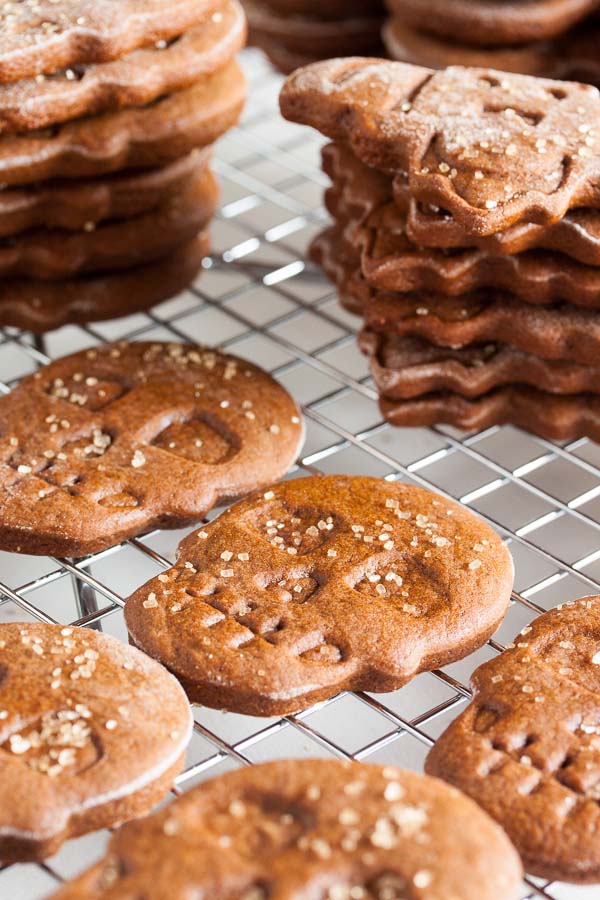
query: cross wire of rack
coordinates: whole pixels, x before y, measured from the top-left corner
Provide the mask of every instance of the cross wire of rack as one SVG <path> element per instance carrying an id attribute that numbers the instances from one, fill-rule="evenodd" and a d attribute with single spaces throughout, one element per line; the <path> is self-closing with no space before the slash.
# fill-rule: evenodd
<path id="1" fill-rule="evenodd" d="M 0 390 L 8 391 L 19 379 L 49 359 L 112 339 L 189 340 L 220 346 L 260 364 L 272 372 L 302 404 L 307 423 L 307 442 L 292 478 L 316 472 L 366 474 L 423 485 L 462 502 L 482 516 L 504 536 L 516 561 L 516 585 L 512 604 L 503 626 L 486 646 L 462 662 L 420 676 L 401 691 L 387 695 L 344 694 L 295 716 L 265 720 L 194 708 L 195 727 L 185 772 L 177 779 L 176 794 L 231 768 L 282 757 L 332 757 L 395 764 L 420 771 L 430 745 L 469 701 L 469 676 L 475 667 L 496 654 L 535 616 L 559 603 L 600 590 L 600 447 L 584 439 L 560 446 L 505 426 L 466 436 L 450 428 L 395 429 L 383 422 L 367 366 L 355 343 L 357 320 L 341 310 L 331 286 L 305 258 L 306 243 L 323 227 L 322 193 L 327 181 L 320 170 L 320 136 L 281 120 L 276 106 L 281 80 L 256 51 L 247 51 L 242 58 L 250 81 L 249 102 L 241 125 L 219 143 L 214 164 L 222 185 L 222 208 L 213 228 L 213 253 L 195 287 L 151 311 L 107 323 L 64 328 L 40 340 L 11 328 L 0 335 Z M 127 640 L 121 611 L 127 595 L 170 563 L 182 532 L 161 532 L 144 536 L 80 561 L 0 555 L 0 621 L 38 621 L 68 623 L 102 630 Z M 1 900 L 38 900 L 100 857 L 109 835 L 102 832 L 72 841 L 44 865 L 14 865 L 0 870 Z M 527 878 L 522 898 L 554 900 L 593 900 L 598 888 L 582 888 Z"/>

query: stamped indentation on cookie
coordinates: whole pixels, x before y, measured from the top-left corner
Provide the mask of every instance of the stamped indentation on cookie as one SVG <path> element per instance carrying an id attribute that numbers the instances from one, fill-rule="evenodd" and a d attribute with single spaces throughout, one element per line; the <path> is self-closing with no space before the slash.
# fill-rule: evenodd
<path id="1" fill-rule="evenodd" d="M 290 602 L 303 604 L 307 602 L 314 596 L 321 586 L 322 578 L 315 570 L 311 572 L 295 572 L 282 579 L 276 578 L 269 580 L 264 584 L 263 589 L 277 601 L 284 603 Z"/>
<path id="2" fill-rule="evenodd" d="M 173 422 L 155 437 L 152 444 L 178 456 L 206 465 L 218 465 L 230 461 L 239 453 L 241 445 L 240 439 L 218 417 L 207 414 L 198 413 L 193 417 L 184 421 Z"/>
<path id="3" fill-rule="evenodd" d="M 131 387 L 123 380 L 101 378 L 83 371 L 64 377 L 57 377 L 46 387 L 46 392 L 49 396 L 65 400 L 75 405 L 83 407 L 93 412 L 104 409 L 126 394 Z"/>

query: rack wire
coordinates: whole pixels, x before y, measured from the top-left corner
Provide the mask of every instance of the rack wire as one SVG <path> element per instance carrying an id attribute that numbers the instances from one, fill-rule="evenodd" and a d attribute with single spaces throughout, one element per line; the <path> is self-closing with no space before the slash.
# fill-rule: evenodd
<path id="1" fill-rule="evenodd" d="M 475 667 L 498 652 L 534 617 L 559 603 L 600 590 L 600 447 L 585 439 L 559 446 L 507 426 L 467 435 L 450 428 L 396 430 L 382 421 L 366 363 L 355 343 L 357 320 L 341 310 L 330 283 L 304 259 L 307 242 L 323 227 L 322 192 L 327 182 L 319 166 L 320 136 L 280 120 L 276 100 L 281 81 L 257 51 L 246 51 L 242 58 L 250 81 L 249 102 L 241 125 L 220 141 L 214 165 L 222 183 L 222 209 L 213 227 L 213 253 L 195 287 L 151 311 L 107 323 L 61 329 L 40 340 L 11 328 L 0 335 L 0 391 L 8 391 L 20 378 L 51 358 L 117 338 L 191 340 L 221 346 L 268 368 L 302 403 L 308 430 L 307 443 L 292 477 L 318 472 L 367 474 L 424 485 L 472 507 L 504 536 L 515 558 L 517 576 L 513 602 L 503 625 L 485 647 L 461 662 L 419 677 L 394 695 L 344 694 L 295 716 L 265 720 L 194 708 L 195 727 L 185 772 L 177 779 L 176 794 L 230 768 L 278 758 L 320 756 L 395 764 L 420 771 L 429 747 L 469 700 L 469 676 Z M 45 621 L 97 628 L 126 640 L 122 609 L 127 595 L 170 563 L 183 532 L 153 533 L 82 560 L 63 560 L 0 554 L 0 621 Z M 70 842 L 45 865 L 15 865 L 0 870 L 1 900 L 38 900 L 101 856 L 109 835 L 101 832 Z M 527 900 L 598 900 L 598 888 L 582 888 L 527 878 L 522 893 Z"/>

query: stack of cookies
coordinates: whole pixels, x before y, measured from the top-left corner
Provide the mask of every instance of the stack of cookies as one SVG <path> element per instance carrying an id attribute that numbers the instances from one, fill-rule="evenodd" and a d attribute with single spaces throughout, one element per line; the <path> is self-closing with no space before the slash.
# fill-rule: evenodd
<path id="1" fill-rule="evenodd" d="M 551 439 L 574 439 L 584 435 L 600 440 L 600 162 L 596 151 L 600 112 L 600 94 L 591 86 L 458 67 L 439 72 L 403 64 L 351 58 L 319 63 L 292 75 L 282 92 L 282 110 L 289 119 L 316 127 L 335 142 L 324 151 L 325 168 L 334 182 L 326 200 L 336 224 L 317 239 L 313 253 L 339 288 L 342 304 L 366 320 L 360 344 L 369 356 L 384 415 L 394 424 L 412 426 L 446 423 L 472 431 L 508 421 Z"/>
<path id="2" fill-rule="evenodd" d="M 207 229 L 217 202 L 217 186 L 209 167 L 211 144 L 236 121 L 243 104 L 246 84 L 234 57 L 245 43 L 245 16 L 237 0 L 30 0 L 2 4 L 0 16 L 0 323 L 41 332 L 63 324 L 111 317 L 154 305 L 180 291 L 194 278 L 209 247 Z"/>
<path id="3" fill-rule="evenodd" d="M 383 0 L 330 0 L 324 4 L 313 0 L 243 0 L 250 25 L 250 37 L 253 44 L 263 49 L 273 64 L 283 72 L 287 73 L 317 60 L 338 56 L 357 55 L 379 55 L 381 51 L 381 29 L 384 19 Z"/>
<path id="4" fill-rule="evenodd" d="M 435 68 L 442 68 L 453 65 L 490 66 L 498 70 L 585 82 L 600 85 L 600 59 L 597 48 L 600 30 L 596 14 L 600 6 L 598 0 L 517 0 L 511 3 L 504 0 L 386 0 L 391 16 L 384 28 L 384 41 L 390 56 L 394 59 Z"/>

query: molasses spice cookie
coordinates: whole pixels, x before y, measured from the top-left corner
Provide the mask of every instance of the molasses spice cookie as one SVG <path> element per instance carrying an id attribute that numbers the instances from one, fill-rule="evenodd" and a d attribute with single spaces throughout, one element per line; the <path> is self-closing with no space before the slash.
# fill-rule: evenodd
<path id="1" fill-rule="evenodd" d="M 505 828 L 521 855 L 528 871 L 548 879 L 586 883 L 600 881 L 600 658 L 600 597 L 595 596 L 565 603 L 527 626 L 505 652 L 479 668 L 473 675 L 474 700 L 441 737 L 427 759 L 427 771 L 454 784 L 473 798 Z"/>
<path id="2" fill-rule="evenodd" d="M 126 604 L 126 619 L 132 642 L 168 667 L 181 680 L 191 699 L 206 705 L 253 715 L 280 715 L 303 709 L 344 689 L 384 692 L 401 687 L 417 674 L 462 658 L 484 643 L 502 619 L 510 599 L 513 577 L 512 558 L 497 534 L 466 509 L 418 487 L 371 478 L 332 476 L 296 479 L 252 495 L 182 542 L 176 565 L 138 590 Z"/>
<path id="3" fill-rule="evenodd" d="M 335 141 L 347 141 L 361 161 L 390 175 L 399 175 L 415 200 L 442 208 L 470 235 L 481 236 L 503 231 L 520 221 L 548 225 L 559 221 L 572 207 L 599 207 L 600 164 L 598 160 L 596 131 L 600 110 L 600 96 L 596 87 L 479 69 L 452 67 L 439 72 L 395 62 L 356 58 L 331 60 L 305 67 L 288 78 L 281 95 L 281 109 L 287 119 L 314 127 Z"/>
<path id="4" fill-rule="evenodd" d="M 56 852 L 64 840 L 145 814 L 167 793 L 181 769 L 192 726 L 189 704 L 179 685 L 165 670 L 142 654 L 111 637 L 95 631 L 42 624 L 0 624 L 0 864 L 26 860 L 41 860 Z"/>
<path id="5" fill-rule="evenodd" d="M 209 349 L 182 344 L 120 342 L 85 351 L 60 359 L 31 375 L 0 401 L 0 548 L 36 554 L 79 556 L 99 550 L 155 527 L 177 527 L 200 520 L 220 498 L 240 496 L 285 474 L 296 458 L 304 436 L 300 413 L 290 396 L 264 371 L 238 358 Z"/>
<path id="6" fill-rule="evenodd" d="M 54 900 L 127 900 L 134 897 L 149 900 L 189 900 L 193 897 L 217 900 L 313 900 L 504 900 L 518 900 L 522 872 L 517 855 L 501 829 L 468 799 L 438 780 L 394 768 L 326 760 L 288 760 L 242 769 L 214 779 L 194 789 L 148 819 L 127 825 L 113 836 L 106 858 L 54 895 Z"/>

